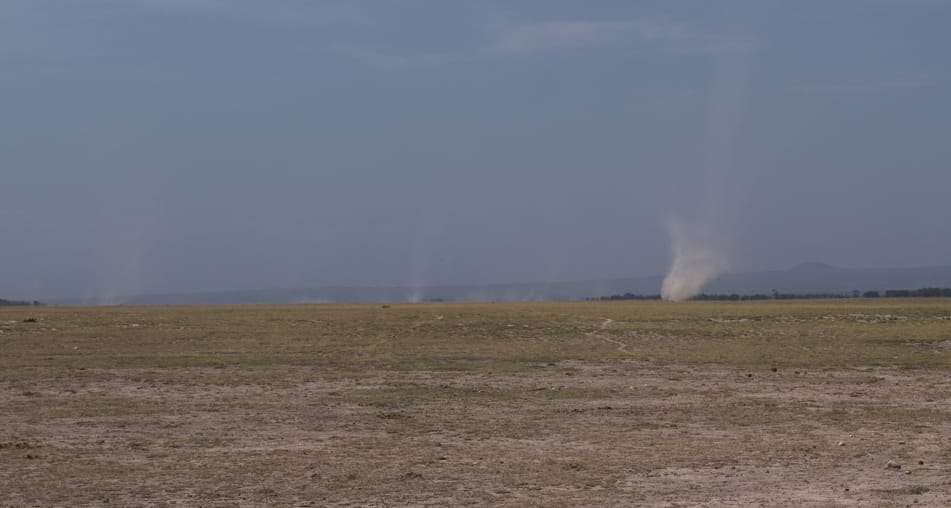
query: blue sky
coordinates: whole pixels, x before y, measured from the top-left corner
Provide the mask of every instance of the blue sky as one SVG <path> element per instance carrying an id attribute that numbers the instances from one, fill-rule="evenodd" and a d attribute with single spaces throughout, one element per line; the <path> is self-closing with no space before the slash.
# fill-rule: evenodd
<path id="1" fill-rule="evenodd" d="M 666 226 L 673 219 L 692 222 L 720 240 L 732 270 L 776 269 L 811 260 L 856 267 L 951 264 L 951 58 L 951 2 L 920 0 L 569 2 L 141 0 L 7 0 L 0 4 L 0 235 L 0 297 L 43 298 L 74 296 L 109 298 L 135 293 L 326 285 L 385 285 L 576 280 L 662 274 L 672 262 Z"/>

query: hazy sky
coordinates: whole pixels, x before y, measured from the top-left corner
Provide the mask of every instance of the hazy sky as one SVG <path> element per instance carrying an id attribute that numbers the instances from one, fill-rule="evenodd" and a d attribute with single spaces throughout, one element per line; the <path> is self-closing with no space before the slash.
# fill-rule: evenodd
<path id="1" fill-rule="evenodd" d="M 716 212 L 732 270 L 776 269 L 811 260 L 853 267 L 951 265 L 951 2 L 941 0 L 689 1 L 560 1 L 2 0 L 0 9 L 0 298 L 44 298 L 247 288 L 552 281 L 664 274 L 671 262 L 666 223 Z"/>

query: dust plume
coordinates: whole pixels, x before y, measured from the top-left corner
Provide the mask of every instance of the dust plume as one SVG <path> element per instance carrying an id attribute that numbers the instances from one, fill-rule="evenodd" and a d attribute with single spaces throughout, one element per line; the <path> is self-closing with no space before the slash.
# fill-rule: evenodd
<path id="1" fill-rule="evenodd" d="M 718 229 L 711 224 L 694 224 L 681 220 L 671 219 L 666 223 L 673 253 L 673 261 L 669 272 L 662 284 L 661 295 L 664 300 L 681 301 L 700 294 L 702 287 L 728 268 L 728 251 L 722 236 L 718 234 Z"/>
<path id="2" fill-rule="evenodd" d="M 661 295 L 666 300 L 679 301 L 688 299 L 701 293 L 703 286 L 714 279 L 729 267 L 735 226 L 736 187 L 736 142 L 742 98 L 746 87 L 748 70 L 753 53 L 752 48 L 738 47 L 718 52 L 715 56 L 714 74 L 712 78 L 701 157 L 697 162 L 699 170 L 691 182 L 699 185 L 700 194 L 690 201 L 689 207 L 667 220 L 667 230 L 671 246 L 672 260 L 670 269 L 662 284 Z M 691 219 L 684 219 L 685 214 Z"/>

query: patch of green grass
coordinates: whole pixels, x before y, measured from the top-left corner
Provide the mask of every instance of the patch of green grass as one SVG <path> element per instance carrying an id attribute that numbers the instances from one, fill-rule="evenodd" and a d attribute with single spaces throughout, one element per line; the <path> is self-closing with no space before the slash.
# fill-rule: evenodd
<path id="1" fill-rule="evenodd" d="M 716 428 L 728 428 L 775 424 L 791 420 L 791 411 L 777 403 L 772 401 L 738 401 L 736 402 L 707 405 L 706 410 L 695 409 L 693 413 L 705 415 Z"/>
<path id="2" fill-rule="evenodd" d="M 79 394 L 72 396 L 58 398 L 32 409 L 34 416 L 44 418 L 88 418 L 134 416 L 168 413 L 168 408 L 151 401 L 110 395 L 90 394 Z"/>
<path id="3" fill-rule="evenodd" d="M 948 421 L 951 416 L 941 411 L 930 409 L 901 407 L 893 405 L 855 404 L 843 407 L 821 411 L 816 416 L 817 421 L 833 424 L 845 429 L 855 429 L 865 426 L 874 425 L 879 427 L 898 428 L 911 428 L 936 424 Z"/>
<path id="4" fill-rule="evenodd" d="M 603 398 L 615 395 L 611 390 L 602 388 L 564 387 L 553 388 L 520 386 L 503 388 L 482 387 L 478 388 L 467 387 L 433 386 L 407 384 L 402 386 L 391 386 L 353 391 L 333 399 L 344 403 L 382 408 L 394 408 L 432 404 L 453 404 L 468 403 L 472 404 L 507 403 L 516 403 L 520 401 L 586 400 Z"/>
<path id="5" fill-rule="evenodd" d="M 888 489 L 880 489 L 875 491 L 891 495 L 919 495 L 924 494 L 930 491 L 928 487 L 920 485 L 916 485 L 914 486 L 910 486 L 898 488 Z"/>

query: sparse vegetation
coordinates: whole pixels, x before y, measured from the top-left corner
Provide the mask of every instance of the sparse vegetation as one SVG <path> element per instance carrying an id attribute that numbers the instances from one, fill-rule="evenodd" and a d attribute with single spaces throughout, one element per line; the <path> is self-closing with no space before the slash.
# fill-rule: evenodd
<path id="1" fill-rule="evenodd" d="M 914 486 L 902 487 L 890 489 L 883 489 L 879 491 L 886 494 L 897 495 L 918 495 L 925 494 L 931 490 L 927 487 L 919 485 Z"/>

